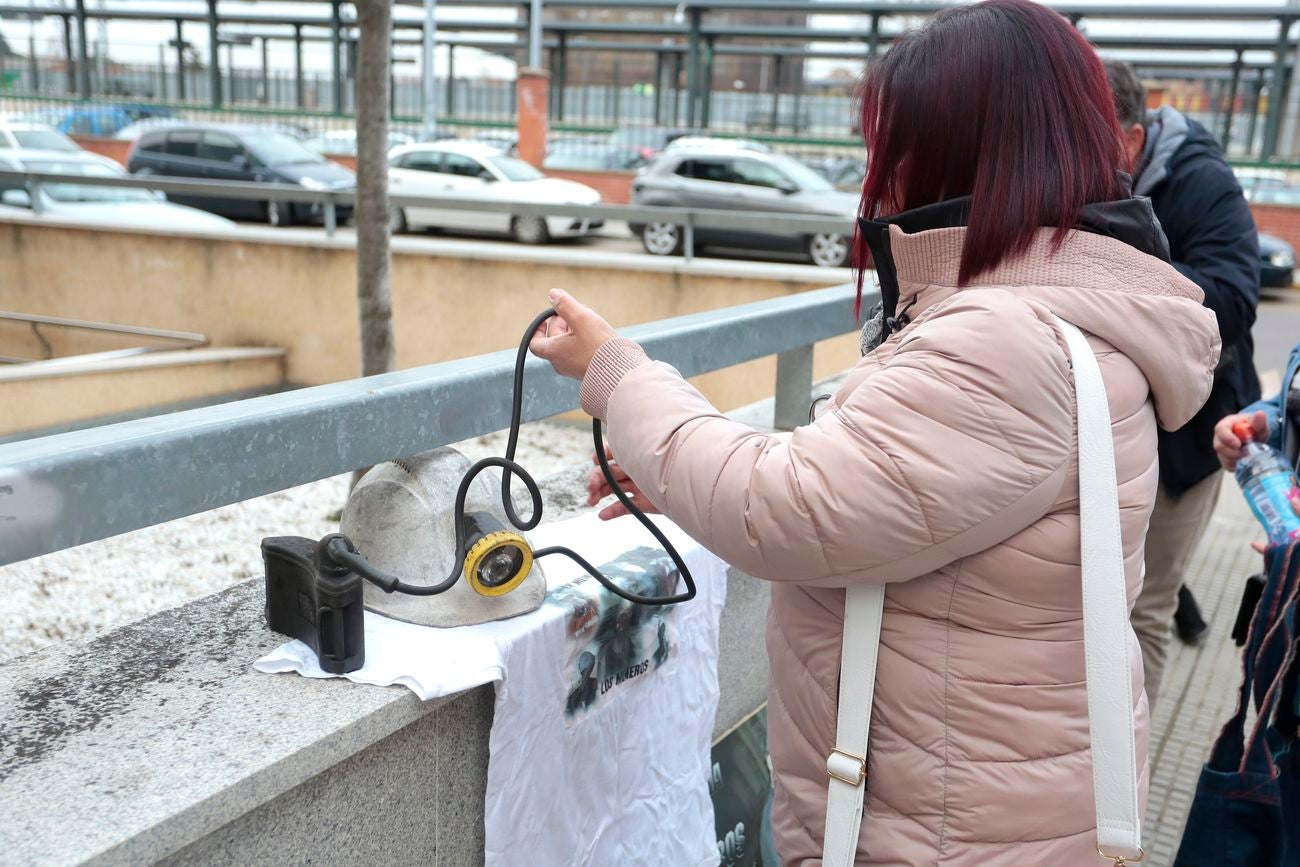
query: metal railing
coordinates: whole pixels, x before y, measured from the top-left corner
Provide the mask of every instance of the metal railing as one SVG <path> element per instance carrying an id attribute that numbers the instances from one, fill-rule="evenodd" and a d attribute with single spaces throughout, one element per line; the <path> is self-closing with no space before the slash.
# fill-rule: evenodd
<path id="1" fill-rule="evenodd" d="M 502 429 L 509 423 L 514 350 L 506 351 L 192 410 L 0 445 L 0 565 L 95 541 Z M 673 364 L 683 375 L 692 376 L 776 354 L 776 425 L 791 428 L 805 421 L 811 392 L 813 343 L 856 330 L 852 286 L 843 286 L 635 326 L 620 333 L 641 343 L 652 357 Z M 524 378 L 523 419 L 542 419 L 578 407 L 578 383 L 557 377 L 544 363 L 531 358 Z"/>
<path id="2" fill-rule="evenodd" d="M 197 333 L 30 314 L 7 311 L 0 311 L 0 322 L 26 323 L 46 352 L 45 359 L 31 359 L 0 355 L 0 363 L 10 364 L 23 363 L 40 363 L 46 371 L 53 366 L 77 361 L 102 360 L 109 358 L 118 358 L 164 350 L 179 344 L 186 349 L 205 345 L 208 339 L 202 334 Z M 85 330 L 109 334 L 142 337 L 169 342 L 172 346 L 165 345 L 131 347 L 86 355 L 54 358 L 52 346 L 41 332 L 42 327 Z"/>
<path id="3" fill-rule="evenodd" d="M 796 235 L 819 233 L 852 234 L 853 219 L 836 217 L 732 210 L 624 205 L 566 205 L 389 194 L 390 207 L 422 207 L 509 214 L 513 216 L 568 217 L 578 220 L 621 220 L 632 224 L 669 223 L 683 227 L 683 253 L 688 260 L 694 257 L 696 228 L 746 229 Z M 28 189 L 34 213 L 42 213 L 41 185 L 48 184 L 74 184 L 150 190 L 173 195 L 316 204 L 322 207 L 326 236 L 334 236 L 338 223 L 338 207 L 352 207 L 356 201 L 353 190 L 310 190 L 290 184 L 195 180 L 161 176 L 101 177 L 0 170 L 0 184 L 23 184 Z"/>

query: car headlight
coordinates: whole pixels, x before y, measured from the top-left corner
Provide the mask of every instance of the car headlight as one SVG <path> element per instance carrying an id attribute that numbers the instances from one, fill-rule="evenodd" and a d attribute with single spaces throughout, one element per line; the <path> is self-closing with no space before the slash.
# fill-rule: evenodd
<path id="1" fill-rule="evenodd" d="M 327 188 L 326 184 L 318 179 L 309 177 L 304 177 L 299 180 L 299 185 L 308 190 L 317 191 L 322 191 Z"/>
<path id="2" fill-rule="evenodd" d="M 1293 251 L 1289 249 L 1281 249 L 1269 255 L 1268 260 L 1272 266 L 1280 268 L 1290 268 L 1295 266 L 1296 262 L 1295 255 Z"/>

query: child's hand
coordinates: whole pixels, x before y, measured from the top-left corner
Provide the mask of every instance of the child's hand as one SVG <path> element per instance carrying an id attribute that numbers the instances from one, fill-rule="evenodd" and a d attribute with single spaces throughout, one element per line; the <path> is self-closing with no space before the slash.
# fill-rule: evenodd
<path id="1" fill-rule="evenodd" d="M 1262 411 L 1250 416 L 1235 414 L 1226 416 L 1217 423 L 1214 430 L 1214 449 L 1223 468 L 1230 472 L 1234 471 L 1243 445 L 1232 429 L 1233 425 L 1242 420 L 1249 420 L 1257 441 L 1266 441 L 1269 434 L 1269 425 L 1266 415 Z"/>

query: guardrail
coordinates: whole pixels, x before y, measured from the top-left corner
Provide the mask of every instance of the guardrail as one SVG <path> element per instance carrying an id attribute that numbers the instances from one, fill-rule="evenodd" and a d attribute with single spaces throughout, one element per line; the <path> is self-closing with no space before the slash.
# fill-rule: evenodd
<path id="1" fill-rule="evenodd" d="M 622 220 L 633 224 L 663 222 L 683 226 L 683 253 L 688 260 L 694 257 L 696 228 L 747 229 L 797 235 L 818 233 L 853 234 L 853 218 L 732 210 L 622 205 L 566 205 L 442 197 L 398 195 L 389 194 L 390 207 L 427 207 L 528 216 L 555 216 L 599 220 Z M 315 204 L 322 205 L 326 236 L 333 236 L 337 227 L 337 207 L 355 205 L 354 190 L 310 190 L 292 184 L 193 180 L 152 175 L 127 177 L 90 177 L 62 174 L 0 170 L 0 183 L 24 184 L 29 191 L 34 213 L 41 213 L 40 187 L 45 184 L 69 184 L 142 189 L 180 195 Z"/>
<path id="2" fill-rule="evenodd" d="M 23 363 L 41 363 L 45 369 L 70 361 L 83 361 L 93 357 L 97 359 L 116 358 L 162 350 L 166 346 L 148 346 L 132 347 L 89 355 L 54 358 L 51 346 L 40 330 L 42 326 L 144 337 L 181 344 L 188 348 L 205 345 L 208 339 L 202 334 L 197 333 L 30 314 L 6 311 L 0 311 L 0 321 L 27 323 L 46 352 L 46 359 L 31 359 L 0 355 L 0 363 L 10 364 Z"/>
<path id="3" fill-rule="evenodd" d="M 510 350 L 375 376 L 29 440 L 0 445 L 0 565 L 102 539 L 505 428 L 509 422 L 514 350 Z M 622 330 L 655 357 L 691 376 L 776 354 L 776 426 L 791 429 L 806 420 L 811 391 L 813 343 L 856 330 L 852 286 L 843 286 L 650 323 Z M 578 384 L 554 375 L 544 363 L 531 358 L 524 377 L 523 419 L 543 418 L 578 407 Z"/>

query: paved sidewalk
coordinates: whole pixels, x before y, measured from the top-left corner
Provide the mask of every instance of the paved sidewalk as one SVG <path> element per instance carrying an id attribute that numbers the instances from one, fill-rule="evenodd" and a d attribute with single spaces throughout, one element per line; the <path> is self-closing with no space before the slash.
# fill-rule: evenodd
<path id="1" fill-rule="evenodd" d="M 1262 558 L 1249 548 L 1248 541 L 1263 536 L 1234 481 L 1228 477 L 1224 482 L 1215 515 L 1192 563 L 1189 580 L 1211 630 L 1199 648 L 1188 648 L 1172 637 L 1170 658 L 1152 728 L 1150 750 L 1153 774 L 1146 816 L 1145 840 L 1150 867 L 1171 867 L 1200 772 L 1200 768 L 1222 724 L 1234 710 L 1241 673 L 1239 651 L 1230 639 L 1245 577 L 1262 569 Z"/>

